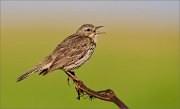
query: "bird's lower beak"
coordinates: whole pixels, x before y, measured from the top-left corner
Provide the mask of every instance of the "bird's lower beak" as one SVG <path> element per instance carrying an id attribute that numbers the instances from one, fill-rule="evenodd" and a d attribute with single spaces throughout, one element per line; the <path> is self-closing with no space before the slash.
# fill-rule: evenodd
<path id="1" fill-rule="evenodd" d="M 97 31 L 96 34 L 104 34 L 106 32 L 101 32 Z M 96 30 L 102 27 L 105 27 L 103 26 L 96 26 Z"/>

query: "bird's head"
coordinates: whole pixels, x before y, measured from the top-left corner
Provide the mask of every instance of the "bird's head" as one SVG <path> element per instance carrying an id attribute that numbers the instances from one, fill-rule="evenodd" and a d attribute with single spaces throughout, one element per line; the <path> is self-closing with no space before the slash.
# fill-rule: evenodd
<path id="1" fill-rule="evenodd" d="M 76 32 L 76 34 L 78 34 L 82 36 L 91 37 L 97 36 L 97 34 L 102 34 L 105 32 L 100 32 L 96 30 L 100 28 L 104 26 L 95 26 L 91 24 L 85 24 L 81 26 Z"/>

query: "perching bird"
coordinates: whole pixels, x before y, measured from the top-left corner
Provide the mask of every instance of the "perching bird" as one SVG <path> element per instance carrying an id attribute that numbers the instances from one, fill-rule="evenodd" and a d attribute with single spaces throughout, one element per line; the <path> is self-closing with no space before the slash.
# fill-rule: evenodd
<path id="1" fill-rule="evenodd" d="M 90 58 L 93 53 L 96 46 L 97 40 L 97 36 L 98 34 L 102 34 L 104 32 L 97 32 L 97 29 L 102 27 L 104 26 L 95 26 L 91 24 L 83 24 L 76 32 L 76 33 L 68 37 L 59 44 L 55 49 L 49 56 L 45 57 L 45 59 L 38 64 L 36 66 L 25 73 L 17 79 L 17 82 L 22 80 L 29 76 L 31 74 L 36 72 L 41 71 L 39 74 L 45 75 L 48 73 L 58 69 L 62 69 L 63 71 L 72 73 L 74 76 L 74 72 L 71 70 L 73 70 L 80 67 L 83 64 Z"/>

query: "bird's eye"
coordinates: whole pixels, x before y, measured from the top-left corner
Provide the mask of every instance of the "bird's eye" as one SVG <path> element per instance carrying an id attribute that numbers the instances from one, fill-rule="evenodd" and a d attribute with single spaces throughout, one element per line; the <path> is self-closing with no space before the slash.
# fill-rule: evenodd
<path id="1" fill-rule="evenodd" d="M 87 30 L 88 31 L 90 31 L 89 27 Z"/>

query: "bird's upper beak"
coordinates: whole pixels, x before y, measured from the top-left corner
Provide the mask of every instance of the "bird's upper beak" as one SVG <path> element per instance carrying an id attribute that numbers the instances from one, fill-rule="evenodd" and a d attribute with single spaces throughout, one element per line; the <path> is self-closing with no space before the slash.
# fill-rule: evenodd
<path id="1" fill-rule="evenodd" d="M 96 26 L 96 29 L 98 29 L 102 27 L 105 27 L 103 26 Z"/>
<path id="2" fill-rule="evenodd" d="M 96 34 L 104 34 L 106 32 L 101 32 L 97 31 Z M 103 26 L 96 26 L 96 30 L 102 27 L 105 27 Z"/>

